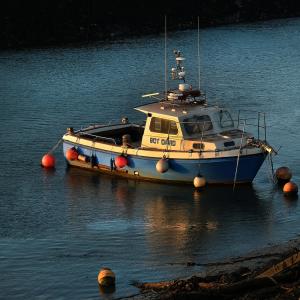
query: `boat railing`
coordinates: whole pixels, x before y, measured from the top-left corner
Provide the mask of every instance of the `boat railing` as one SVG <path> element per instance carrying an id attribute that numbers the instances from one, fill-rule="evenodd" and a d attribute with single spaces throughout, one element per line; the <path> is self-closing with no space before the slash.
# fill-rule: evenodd
<path id="1" fill-rule="evenodd" d="M 91 124 L 87 127 L 83 127 L 77 131 L 75 132 L 77 133 L 81 133 L 89 131 L 94 129 L 98 129 L 100 128 L 102 129 L 108 127 L 116 126 L 120 126 L 124 127 L 125 126 L 129 127 L 134 125 L 135 126 L 137 124 L 127 123 L 126 124 L 115 121 L 116 122 L 110 121 L 106 124 Z"/>
<path id="2" fill-rule="evenodd" d="M 235 125 L 236 123 L 235 128 L 253 133 L 254 134 L 253 130 L 257 130 L 257 139 L 258 139 L 264 138 L 265 142 L 266 140 L 266 127 L 267 129 L 266 122 L 265 113 L 255 111 L 256 115 L 257 114 L 254 118 L 253 115 L 248 117 L 244 114 L 241 113 L 244 112 L 252 112 L 253 114 L 253 111 L 247 110 L 239 110 L 237 118 L 232 119 L 232 121 Z M 202 121 L 186 121 L 176 122 L 177 124 L 185 126 L 186 125 L 197 125 L 196 129 L 195 127 L 196 132 L 195 133 L 205 134 L 206 137 L 208 135 L 204 132 L 210 131 L 212 124 L 211 120 L 205 121 L 200 120 Z"/>
<path id="3" fill-rule="evenodd" d="M 95 142 L 97 141 L 100 142 L 105 142 L 109 144 L 117 145 L 116 139 L 112 138 L 101 136 L 96 135 L 87 133 L 85 132 L 79 132 L 79 136 L 83 136 L 89 138 Z"/>
<path id="4" fill-rule="evenodd" d="M 265 142 L 266 141 L 267 137 L 266 114 L 262 112 L 251 110 L 247 110 L 243 109 L 238 111 L 237 126 L 237 128 L 244 125 L 248 127 L 248 126 L 256 128 L 257 132 L 257 139 L 258 139 L 264 138 Z M 250 113 L 251 115 L 252 116 L 248 117 L 247 117 Z M 253 114 L 257 115 L 254 118 Z"/>

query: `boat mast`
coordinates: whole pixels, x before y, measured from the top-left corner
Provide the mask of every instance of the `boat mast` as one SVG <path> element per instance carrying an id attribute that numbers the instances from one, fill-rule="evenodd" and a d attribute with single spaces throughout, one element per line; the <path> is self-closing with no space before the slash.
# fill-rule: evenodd
<path id="1" fill-rule="evenodd" d="M 197 53 L 198 57 L 198 82 L 199 90 L 201 90 L 201 75 L 200 71 L 201 67 L 200 62 L 200 18 L 199 15 L 197 19 L 198 23 L 197 21 L 198 27 L 198 40 L 197 38 L 198 42 L 198 55 Z"/>
<path id="2" fill-rule="evenodd" d="M 167 99 L 167 78 L 168 74 L 167 61 L 167 15 L 165 15 L 165 48 L 164 46 L 165 50 L 165 77 L 164 75 L 165 79 L 165 99 Z"/>

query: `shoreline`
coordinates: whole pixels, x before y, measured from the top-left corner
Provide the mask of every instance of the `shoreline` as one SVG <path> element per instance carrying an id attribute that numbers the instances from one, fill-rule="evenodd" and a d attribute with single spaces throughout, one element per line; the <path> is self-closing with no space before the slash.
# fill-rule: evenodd
<path id="1" fill-rule="evenodd" d="M 104 27 L 100 24 L 90 24 L 84 27 L 81 26 L 66 33 L 57 33 L 54 35 L 45 34 L 41 36 L 37 37 L 37 33 L 33 31 L 34 34 L 23 36 L 18 32 L 10 32 L 8 31 L 4 33 L 5 37 L 0 41 L 0 51 L 13 50 L 27 50 L 45 48 L 78 47 L 82 47 L 97 44 L 95 43 L 112 42 L 117 40 L 132 39 L 136 39 L 145 37 L 162 35 L 164 34 L 164 30 L 162 22 L 158 24 L 142 24 L 137 28 L 133 28 L 132 26 L 121 24 L 113 24 L 109 27 Z M 210 20 L 206 20 L 200 23 L 200 29 L 202 30 L 208 28 L 216 28 L 224 26 L 230 26 L 242 24 L 250 24 L 280 20 L 295 19 L 300 17 L 300 11 L 299 14 L 267 15 L 252 19 L 243 18 L 217 18 Z M 184 20 L 183 21 L 175 24 L 173 19 L 168 25 L 168 32 L 171 33 L 179 31 L 192 30 L 197 30 L 197 25 L 194 17 L 190 21 Z"/>
<path id="2" fill-rule="evenodd" d="M 249 252 L 242 256 L 228 258 L 218 262 L 209 263 L 200 265 L 206 266 L 204 271 L 185 278 L 178 278 L 170 281 L 152 282 L 137 282 L 132 284 L 140 289 L 140 293 L 116 299 L 141 300 L 178 299 L 261 299 L 265 292 L 263 299 L 294 299 L 299 299 L 300 293 L 300 268 L 297 264 L 289 267 L 285 262 L 282 265 L 287 269 L 271 277 L 260 276 L 264 278 L 257 278 L 266 270 L 274 270 L 278 269 L 277 264 L 293 256 L 300 254 L 300 237 L 299 237 L 280 244 L 275 244 L 255 250 Z M 245 288 L 245 294 L 239 290 L 241 285 L 245 287 L 245 283 L 251 285 L 251 289 Z M 284 275 L 287 271 L 296 273 L 288 276 Z M 234 294 L 234 289 L 238 289 L 238 295 Z M 229 289 L 233 294 L 226 294 Z M 285 286 L 292 286 L 288 288 Z"/>

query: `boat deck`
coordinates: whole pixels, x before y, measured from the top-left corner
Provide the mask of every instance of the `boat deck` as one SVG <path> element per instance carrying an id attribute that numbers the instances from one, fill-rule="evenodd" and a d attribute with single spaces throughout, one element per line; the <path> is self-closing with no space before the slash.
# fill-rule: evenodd
<path id="1" fill-rule="evenodd" d="M 97 130 L 93 129 L 89 130 L 84 130 L 83 132 L 79 132 L 78 135 L 82 138 L 88 139 L 90 140 L 103 142 L 120 146 L 124 144 L 124 136 L 126 136 L 127 140 L 126 142 L 127 146 L 133 148 L 137 148 L 141 147 L 141 144 L 144 131 L 144 127 L 140 125 L 131 124 L 129 125 L 119 125 L 118 127 L 114 126 L 110 127 L 102 127 Z"/>

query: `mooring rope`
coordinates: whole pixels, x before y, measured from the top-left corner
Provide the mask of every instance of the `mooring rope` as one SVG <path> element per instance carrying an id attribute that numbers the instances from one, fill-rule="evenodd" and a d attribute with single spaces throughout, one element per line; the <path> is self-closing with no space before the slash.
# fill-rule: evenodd
<path id="1" fill-rule="evenodd" d="M 50 151 L 47 152 L 49 153 L 53 153 L 59 146 L 63 140 L 62 138 L 60 139 L 59 140 L 50 150 Z"/>
<path id="2" fill-rule="evenodd" d="M 270 181 L 274 184 L 278 183 L 277 182 L 277 179 L 274 173 L 274 169 L 273 164 L 272 155 L 270 152 L 267 156 L 267 159 L 269 166 L 267 166 L 268 173 Z"/>
<path id="3" fill-rule="evenodd" d="M 241 136 L 240 145 L 238 153 L 236 166 L 234 179 L 233 190 L 234 192 L 236 183 L 238 169 L 240 156 L 241 152 L 242 145 L 245 129 L 245 123 L 244 121 L 243 131 Z"/>

